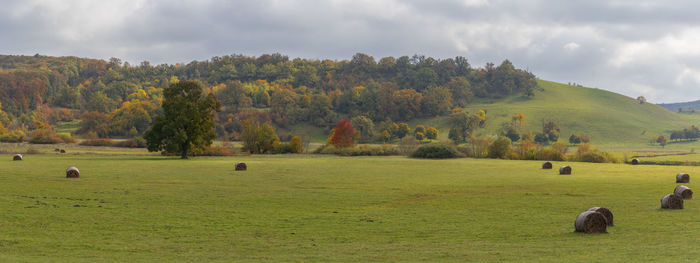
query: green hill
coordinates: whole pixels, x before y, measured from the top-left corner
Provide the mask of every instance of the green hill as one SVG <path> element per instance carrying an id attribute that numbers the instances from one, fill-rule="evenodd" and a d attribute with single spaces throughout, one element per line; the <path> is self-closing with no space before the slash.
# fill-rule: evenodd
<path id="1" fill-rule="evenodd" d="M 541 131 L 542 120 L 555 120 L 561 128 L 561 137 L 566 139 L 573 133 L 583 133 L 592 137 L 592 143 L 599 146 L 632 147 L 646 146 L 652 135 L 665 134 L 668 138 L 668 130 L 685 128 L 692 124 L 700 124 L 700 115 L 684 114 L 675 113 L 657 105 L 648 103 L 640 104 L 636 99 L 605 90 L 573 86 L 542 80 L 538 80 L 539 89 L 533 98 L 527 98 L 520 95 L 497 99 L 480 99 L 473 102 L 467 107 L 471 113 L 484 108 L 487 112 L 487 122 L 486 127 L 477 131 L 478 136 L 488 136 L 497 134 L 502 122 L 508 122 L 513 114 L 522 113 L 526 118 L 523 126 L 523 130 Z M 441 139 L 447 139 L 448 128 L 446 116 L 440 118 L 418 119 L 409 122 L 413 128 L 416 124 L 424 124 L 439 127 Z"/>
<path id="2" fill-rule="evenodd" d="M 672 129 L 680 129 L 696 123 L 700 120 L 697 116 L 684 114 L 677 114 L 657 105 L 647 103 L 641 104 L 635 99 L 605 90 L 573 86 L 540 80 L 538 81 L 540 89 L 533 98 L 511 97 L 492 102 L 486 101 L 478 101 L 471 105 L 470 109 L 487 109 L 488 125 L 481 133 L 486 134 L 496 133 L 502 122 L 509 121 L 512 114 L 521 113 L 525 115 L 526 119 L 525 129 L 541 130 L 541 124 L 543 120 L 554 120 L 560 125 L 562 137 L 567 137 L 573 133 L 583 133 L 589 135 L 595 144 L 630 145 L 642 145 L 646 144 L 650 136 L 656 134 L 663 134 Z"/>

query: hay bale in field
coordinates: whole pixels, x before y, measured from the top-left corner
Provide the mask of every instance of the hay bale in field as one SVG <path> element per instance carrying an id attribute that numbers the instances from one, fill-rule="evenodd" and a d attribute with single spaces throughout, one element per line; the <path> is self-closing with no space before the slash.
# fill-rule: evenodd
<path id="1" fill-rule="evenodd" d="M 689 183 L 689 175 L 686 173 L 678 173 L 676 177 L 676 183 Z"/>
<path id="2" fill-rule="evenodd" d="M 553 167 L 552 163 L 550 162 L 546 162 L 542 164 L 542 169 L 552 169 Z"/>
<path id="3" fill-rule="evenodd" d="M 575 222 L 575 228 L 576 232 L 581 232 L 589 234 L 592 233 L 606 233 L 607 224 L 606 219 L 604 215 L 600 213 L 592 211 L 585 211 L 578 215 Z"/>
<path id="4" fill-rule="evenodd" d="M 72 166 L 66 169 L 66 178 L 79 178 L 80 173 L 77 167 Z"/>
<path id="5" fill-rule="evenodd" d="M 636 165 L 640 164 L 640 160 L 636 158 L 634 159 L 632 159 L 631 163 L 632 165 Z"/>
<path id="6" fill-rule="evenodd" d="M 243 171 L 247 170 L 247 165 L 243 162 L 237 162 L 235 165 L 235 170 L 238 171 Z"/>
<path id="7" fill-rule="evenodd" d="M 65 153 L 67 152 L 63 149 L 60 149 L 60 153 Z"/>
<path id="8" fill-rule="evenodd" d="M 677 185 L 674 190 L 674 194 L 678 195 L 682 197 L 682 199 L 687 200 L 694 198 L 692 197 L 693 193 L 691 189 L 683 185 Z"/>
<path id="9" fill-rule="evenodd" d="M 571 174 L 572 170 L 573 169 L 569 166 L 562 166 L 564 167 L 560 167 L 559 172 L 559 174 L 563 174 L 561 175 L 567 174 Z"/>
<path id="10" fill-rule="evenodd" d="M 681 196 L 674 194 L 668 194 L 661 199 L 661 208 L 672 209 L 683 209 L 683 200 Z"/>
<path id="11" fill-rule="evenodd" d="M 601 214 L 605 217 L 607 225 L 610 226 L 614 226 L 613 218 L 613 214 L 608 208 L 600 207 L 594 207 L 590 208 L 586 211 L 591 211 L 600 213 Z"/>
<path id="12" fill-rule="evenodd" d="M 19 161 L 23 160 L 23 156 L 20 154 L 16 154 L 13 156 L 13 160 L 15 161 Z"/>

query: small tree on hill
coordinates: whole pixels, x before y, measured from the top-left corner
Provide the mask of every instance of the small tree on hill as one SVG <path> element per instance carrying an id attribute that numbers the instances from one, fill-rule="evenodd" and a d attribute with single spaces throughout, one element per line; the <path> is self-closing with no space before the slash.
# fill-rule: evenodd
<path id="1" fill-rule="evenodd" d="M 663 149 L 667 143 L 667 141 L 664 135 L 659 135 L 656 141 L 658 143 L 662 146 Z"/>
<path id="2" fill-rule="evenodd" d="M 477 114 L 471 114 L 467 111 L 463 109 L 455 109 L 449 117 L 450 131 L 449 129 L 448 138 L 458 143 L 462 143 L 466 141 L 471 135 L 474 130 L 480 127 L 482 120 L 485 120 L 485 112 L 480 110 Z"/>
<path id="3" fill-rule="evenodd" d="M 331 131 L 331 135 L 329 138 L 329 143 L 337 147 L 352 147 L 354 144 L 354 139 L 355 131 L 352 127 L 352 125 L 347 119 L 339 122 L 335 128 Z"/>
<path id="4" fill-rule="evenodd" d="M 402 138 L 406 136 L 410 132 L 410 128 L 407 123 L 401 123 L 398 125 L 398 129 L 397 136 L 398 138 Z"/>
<path id="5" fill-rule="evenodd" d="M 415 133 L 415 136 L 416 140 L 421 141 L 425 138 L 424 133 L 420 132 L 416 132 L 418 133 Z"/>
<path id="6" fill-rule="evenodd" d="M 426 138 L 427 138 L 432 140 L 437 139 L 439 132 L 436 128 L 430 127 L 426 130 Z"/>
<path id="7" fill-rule="evenodd" d="M 417 125 L 414 130 L 414 135 L 420 132 L 421 133 L 425 134 L 426 132 L 425 126 L 423 125 Z"/>
<path id="8" fill-rule="evenodd" d="M 162 104 L 163 115 L 158 117 L 151 128 L 144 135 L 149 151 L 164 151 L 170 153 L 179 153 L 182 159 L 187 159 L 187 155 L 192 152 L 203 149 L 210 145 L 216 136 L 213 111 L 220 111 L 221 105 L 213 94 L 203 95 L 203 89 L 197 81 L 183 81 L 171 85 L 163 91 L 164 99 Z"/>

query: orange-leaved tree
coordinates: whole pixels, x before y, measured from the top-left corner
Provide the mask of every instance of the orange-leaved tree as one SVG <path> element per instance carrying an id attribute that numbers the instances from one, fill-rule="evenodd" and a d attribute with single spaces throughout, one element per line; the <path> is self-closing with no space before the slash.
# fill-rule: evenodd
<path id="1" fill-rule="evenodd" d="M 346 119 L 337 123 L 336 127 L 332 129 L 331 134 L 329 138 L 329 143 L 337 147 L 352 147 L 354 144 L 354 139 L 355 131 L 352 127 L 352 124 Z"/>

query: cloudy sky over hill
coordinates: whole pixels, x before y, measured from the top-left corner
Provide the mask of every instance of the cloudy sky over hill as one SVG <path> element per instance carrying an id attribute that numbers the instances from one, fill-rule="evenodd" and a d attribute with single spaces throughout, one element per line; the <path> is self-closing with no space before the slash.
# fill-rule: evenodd
<path id="1" fill-rule="evenodd" d="M 562 82 L 575 82 L 587 86 L 610 90 L 634 97 L 642 95 L 653 102 L 674 102 L 700 99 L 700 38 L 700 1 L 580 1 L 576 4 L 571 1 L 405 0 L 337 0 L 333 1 L 275 0 L 240 1 L 208 0 L 176 1 L 156 0 L 148 1 L 130 0 L 95 1 L 89 0 L 2 0 L 0 11 L 0 53 L 32 55 L 36 53 L 55 56 L 69 55 L 98 58 L 119 57 L 133 64 L 146 60 L 153 64 L 185 62 L 208 59 L 214 56 L 232 54 L 256 55 L 278 52 L 291 57 L 349 59 L 357 52 L 367 53 L 377 60 L 382 57 L 419 54 L 441 58 L 464 56 L 475 66 L 482 66 L 487 62 L 499 63 L 507 58 L 519 67 L 528 69 L 541 78 Z"/>

